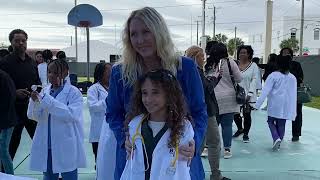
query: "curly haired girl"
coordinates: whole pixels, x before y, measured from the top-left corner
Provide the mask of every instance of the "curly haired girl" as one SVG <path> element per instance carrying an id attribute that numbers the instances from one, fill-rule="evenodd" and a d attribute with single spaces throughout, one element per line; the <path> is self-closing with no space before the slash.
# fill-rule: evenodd
<path id="1" fill-rule="evenodd" d="M 134 93 L 131 106 L 132 108 L 128 114 L 125 122 L 125 126 L 129 133 L 129 137 L 133 148 L 127 161 L 125 169 L 122 175 L 121 179 L 160 179 L 180 179 L 185 176 L 185 179 L 190 179 L 190 175 L 189 171 L 188 162 L 179 160 L 179 144 L 186 144 L 193 138 L 194 134 L 193 129 L 188 117 L 182 91 L 177 80 L 171 72 L 167 70 L 155 70 L 147 73 L 138 80 L 135 86 Z"/>

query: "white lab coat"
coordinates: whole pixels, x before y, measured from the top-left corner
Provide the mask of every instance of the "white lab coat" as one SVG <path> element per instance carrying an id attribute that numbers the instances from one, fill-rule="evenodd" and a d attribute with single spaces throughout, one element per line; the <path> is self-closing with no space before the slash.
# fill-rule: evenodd
<path id="1" fill-rule="evenodd" d="M 297 82 L 295 76 L 290 73 L 288 74 L 283 74 L 279 72 L 274 72 L 269 75 L 263 88 L 260 96 L 257 101 L 255 105 L 258 110 L 263 103 L 266 98 L 268 98 L 268 116 L 274 117 L 279 119 L 283 119 L 290 120 L 294 121 L 296 116 L 297 88 Z"/>
<path id="2" fill-rule="evenodd" d="M 176 163 L 176 171 L 174 175 L 166 173 L 168 168 L 169 168 L 172 161 L 175 157 L 175 148 L 168 148 L 168 140 L 170 137 L 170 128 L 164 134 L 158 143 L 154 150 L 152 158 L 152 163 L 150 175 L 150 180 L 190 180 L 190 167 L 187 166 L 187 161 L 179 159 Z M 135 141 L 136 149 L 134 152 L 133 160 L 127 160 L 125 168 L 121 177 L 121 180 L 145 180 L 145 175 L 144 170 L 145 168 L 142 142 L 140 138 Z M 185 130 L 184 128 L 182 140 L 180 140 L 180 144 L 186 144 L 193 139 L 194 135 L 193 127 L 189 121 L 186 121 Z M 137 127 L 144 115 L 141 115 L 136 117 L 130 122 L 129 127 L 130 141 L 135 134 L 135 132 Z M 141 127 L 138 132 L 141 133 Z M 131 168 L 131 163 L 133 163 L 132 166 L 132 171 Z"/>
<path id="3" fill-rule="evenodd" d="M 40 63 L 37 67 L 38 67 L 38 72 L 40 80 L 42 84 L 42 87 L 44 87 L 48 85 L 47 72 L 47 64 L 46 62 L 42 62 L 44 63 Z"/>
<path id="4" fill-rule="evenodd" d="M 87 96 L 87 100 L 90 114 L 91 118 L 91 123 L 89 137 L 89 141 L 90 143 L 95 142 L 99 142 L 99 140 L 101 132 L 102 122 L 106 120 L 105 115 L 107 106 L 106 103 L 106 99 L 108 95 L 108 93 L 106 89 L 99 83 L 95 83 L 88 89 Z"/>
<path id="5" fill-rule="evenodd" d="M 36 171 L 47 172 L 48 144 L 48 115 L 51 114 L 51 140 L 52 162 L 52 169 L 54 173 L 70 172 L 78 168 L 82 168 L 86 167 L 86 158 L 84 148 L 83 116 L 82 112 L 83 104 L 83 99 L 80 91 L 69 83 L 66 83 L 62 91 L 54 99 L 50 94 L 51 85 L 44 88 L 40 94 L 40 96 L 44 95 L 40 102 L 35 102 L 30 98 L 27 114 L 29 118 L 37 121 L 38 122 L 32 144 L 30 160 L 30 169 Z"/>
<path id="6" fill-rule="evenodd" d="M 113 180 L 114 178 L 114 174 L 116 163 L 116 152 L 117 142 L 114 135 L 112 131 L 109 127 L 108 123 L 104 120 L 102 123 L 101 135 L 100 136 L 97 155 L 96 170 L 97 176 L 97 180 Z"/>

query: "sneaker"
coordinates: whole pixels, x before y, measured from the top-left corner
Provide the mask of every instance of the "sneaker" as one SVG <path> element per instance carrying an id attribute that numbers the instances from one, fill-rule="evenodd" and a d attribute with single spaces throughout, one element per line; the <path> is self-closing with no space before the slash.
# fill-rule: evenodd
<path id="1" fill-rule="evenodd" d="M 232 136 L 235 138 L 239 137 L 242 133 L 243 135 L 243 129 L 239 130 L 237 130 L 235 134 Z"/>
<path id="2" fill-rule="evenodd" d="M 231 179 L 226 177 L 222 177 L 222 179 L 220 180 L 231 180 Z"/>
<path id="3" fill-rule="evenodd" d="M 232 154 L 230 149 L 225 149 L 224 152 L 224 157 L 223 155 L 224 159 L 228 159 L 232 157 Z"/>
<path id="4" fill-rule="evenodd" d="M 201 157 L 208 157 L 208 148 L 204 148 L 203 153 L 202 151 Z"/>
<path id="5" fill-rule="evenodd" d="M 281 140 L 278 138 L 274 143 L 272 148 L 273 150 L 274 151 L 275 151 L 279 149 L 280 149 Z"/>
<path id="6" fill-rule="evenodd" d="M 248 135 L 243 135 L 243 142 L 245 143 L 249 143 L 250 141 Z"/>
<path id="7" fill-rule="evenodd" d="M 292 142 L 298 142 L 299 140 L 299 136 L 293 136 L 292 138 Z"/>

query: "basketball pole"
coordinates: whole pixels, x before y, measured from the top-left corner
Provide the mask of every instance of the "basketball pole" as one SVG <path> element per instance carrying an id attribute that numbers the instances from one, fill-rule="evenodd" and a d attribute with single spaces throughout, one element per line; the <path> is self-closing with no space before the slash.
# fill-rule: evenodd
<path id="1" fill-rule="evenodd" d="M 90 37 L 89 32 L 89 28 L 87 25 L 86 29 L 87 39 L 87 81 L 90 81 Z"/>

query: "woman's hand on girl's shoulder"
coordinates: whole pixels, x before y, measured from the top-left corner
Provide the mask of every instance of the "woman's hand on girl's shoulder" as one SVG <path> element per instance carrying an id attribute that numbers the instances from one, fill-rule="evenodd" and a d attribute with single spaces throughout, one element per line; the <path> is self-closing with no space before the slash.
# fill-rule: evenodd
<path id="1" fill-rule="evenodd" d="M 125 144 L 125 148 L 127 153 L 127 159 L 126 157 L 127 160 L 130 159 L 131 155 L 132 151 L 131 153 L 132 149 L 132 144 L 129 139 L 130 137 L 131 136 L 126 136 Z"/>
<path id="2" fill-rule="evenodd" d="M 179 148 L 179 155 L 181 155 L 181 159 L 189 162 L 187 163 L 190 164 L 193 157 L 194 157 L 195 151 L 195 142 L 192 138 L 192 140 L 187 143 L 189 144 L 184 145 L 180 145 Z"/>

